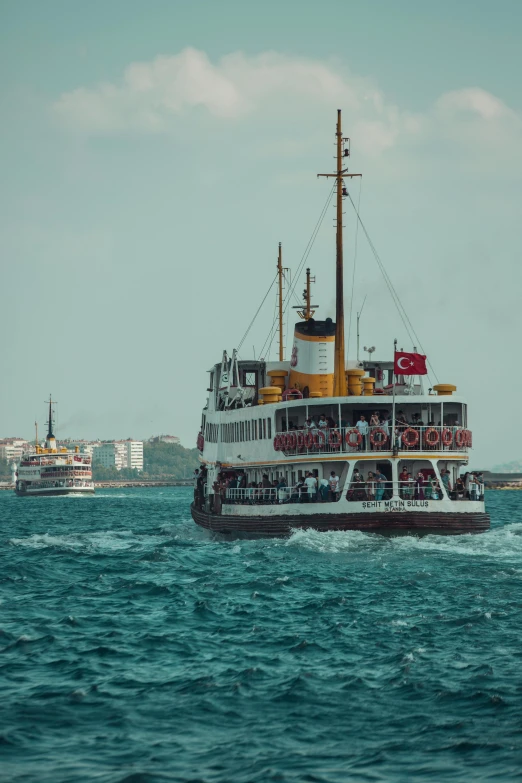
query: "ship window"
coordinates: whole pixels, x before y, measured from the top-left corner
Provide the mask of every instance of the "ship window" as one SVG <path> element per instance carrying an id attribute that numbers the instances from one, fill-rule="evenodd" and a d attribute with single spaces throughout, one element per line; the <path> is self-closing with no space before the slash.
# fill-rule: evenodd
<path id="1" fill-rule="evenodd" d="M 258 439 L 262 439 L 263 436 L 262 431 L 262 419 L 259 419 L 258 422 Z"/>
<path id="2" fill-rule="evenodd" d="M 256 383 L 256 376 L 255 372 L 245 372 L 244 375 L 244 386 L 250 386 L 255 387 Z"/>
<path id="3" fill-rule="evenodd" d="M 263 438 L 265 438 L 267 437 L 266 430 L 266 419 L 264 419 L 262 420 L 263 432 Z"/>
<path id="4" fill-rule="evenodd" d="M 268 429 L 267 436 L 270 440 L 271 436 L 271 420 L 270 417 L 267 421 Z"/>

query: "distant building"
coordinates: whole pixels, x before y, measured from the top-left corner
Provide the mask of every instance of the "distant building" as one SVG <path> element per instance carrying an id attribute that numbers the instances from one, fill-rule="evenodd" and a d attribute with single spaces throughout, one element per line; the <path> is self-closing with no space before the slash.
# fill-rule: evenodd
<path id="1" fill-rule="evenodd" d="M 173 444 L 179 444 L 180 440 L 177 436 L 169 435 L 157 435 L 159 436 L 154 436 L 149 439 L 149 443 L 157 443 L 161 442 Z"/>
<path id="2" fill-rule="evenodd" d="M 9 463 L 16 462 L 20 459 L 24 451 L 25 451 L 29 448 L 29 444 L 26 440 L 19 438 L 5 438 L 0 441 L 0 460 L 5 461 Z"/>
<path id="3" fill-rule="evenodd" d="M 113 466 L 117 470 L 124 468 L 135 469 L 139 471 L 143 471 L 143 442 L 130 439 L 123 441 L 102 442 L 96 445 L 92 452 L 93 458 L 93 463 L 109 468 Z"/>
<path id="4" fill-rule="evenodd" d="M 129 440 L 123 442 L 126 447 L 126 457 L 127 463 L 126 467 L 140 471 L 142 471 L 144 463 L 143 456 L 143 442 L 129 439 Z"/>
<path id="5" fill-rule="evenodd" d="M 64 447 L 70 450 L 77 447 L 80 453 L 89 455 L 92 457 L 94 449 L 102 444 L 100 441 L 93 441 L 81 440 L 67 439 L 65 440 L 61 440 L 57 442 L 59 447 Z"/>

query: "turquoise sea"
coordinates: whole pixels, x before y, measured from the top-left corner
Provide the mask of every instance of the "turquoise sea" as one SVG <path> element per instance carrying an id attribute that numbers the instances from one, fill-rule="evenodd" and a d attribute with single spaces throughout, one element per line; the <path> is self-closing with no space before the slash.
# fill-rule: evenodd
<path id="1" fill-rule="evenodd" d="M 170 780 L 197 783 L 311 783 L 456 781 L 520 781 L 522 770 L 522 492 L 488 492 L 486 500 L 494 523 L 491 532 L 478 536 L 387 539 L 358 532 L 334 533 L 297 532 L 289 540 L 218 541 L 192 523 L 189 512 L 190 488 L 99 490 L 94 498 L 24 499 L 0 492 L 0 780 L 30 783 L 162 783 Z"/>

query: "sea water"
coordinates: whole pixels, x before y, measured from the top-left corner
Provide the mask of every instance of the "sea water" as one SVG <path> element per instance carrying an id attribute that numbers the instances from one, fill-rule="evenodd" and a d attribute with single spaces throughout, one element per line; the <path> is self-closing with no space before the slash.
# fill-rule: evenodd
<path id="1" fill-rule="evenodd" d="M 485 498 L 492 518 L 492 531 L 479 536 L 386 538 L 357 532 L 295 532 L 288 540 L 219 540 L 192 524 L 189 511 L 191 488 L 100 490 L 94 497 L 22 498 L 0 492 L 1 541 L 0 546 L 0 777 L 1 781 L 132 783 L 186 781 L 211 783 L 399 781 L 520 781 L 522 765 L 522 492 L 489 492 Z"/>

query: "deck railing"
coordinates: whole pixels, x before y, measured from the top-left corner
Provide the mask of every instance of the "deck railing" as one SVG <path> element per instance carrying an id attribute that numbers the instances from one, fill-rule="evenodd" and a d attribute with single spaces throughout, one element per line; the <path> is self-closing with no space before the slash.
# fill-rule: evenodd
<path id="1" fill-rule="evenodd" d="M 371 426 L 365 434 L 361 433 L 357 427 L 296 429 L 277 433 L 274 439 L 274 449 L 281 452 L 287 456 L 330 453 L 384 452 L 392 450 L 391 427 Z M 454 426 L 423 426 L 410 425 L 396 427 L 395 438 L 395 448 L 401 452 L 467 452 L 472 446 L 472 434 L 470 430 Z"/>
<path id="2" fill-rule="evenodd" d="M 312 493 L 305 484 L 299 484 L 293 487 L 263 487 L 227 488 L 222 503 L 229 505 L 267 505 L 294 503 L 307 503 L 336 502 L 344 494 L 349 502 L 368 502 L 393 500 L 414 501 L 437 501 L 447 499 L 458 501 L 463 500 L 482 501 L 484 496 L 484 485 L 477 482 L 471 482 L 467 491 L 460 492 L 456 489 L 449 489 L 434 478 L 425 480 L 421 483 L 415 480 L 403 481 L 379 480 L 375 477 L 362 478 L 353 480 L 338 492 L 333 492 L 327 487 L 319 485 Z"/>

